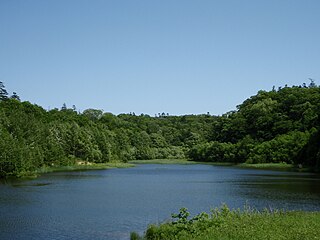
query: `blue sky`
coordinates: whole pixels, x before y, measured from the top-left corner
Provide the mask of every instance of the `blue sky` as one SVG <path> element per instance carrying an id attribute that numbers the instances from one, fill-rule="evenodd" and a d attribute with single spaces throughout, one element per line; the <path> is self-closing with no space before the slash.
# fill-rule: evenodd
<path id="1" fill-rule="evenodd" d="M 0 0 L 0 80 L 4 82 L 9 93 L 16 91 L 21 98 L 42 106 L 46 109 L 60 107 L 65 102 L 69 108 L 73 105 L 82 111 L 88 108 L 102 109 L 115 114 L 133 112 L 153 115 L 164 112 L 174 115 L 208 113 L 219 115 L 234 109 L 247 98 L 255 94 L 260 90 L 271 90 L 273 86 L 296 85 L 309 82 L 308 78 L 313 78 L 320 85 L 320 1 L 315 0 L 178 0 L 5 0 Z"/>

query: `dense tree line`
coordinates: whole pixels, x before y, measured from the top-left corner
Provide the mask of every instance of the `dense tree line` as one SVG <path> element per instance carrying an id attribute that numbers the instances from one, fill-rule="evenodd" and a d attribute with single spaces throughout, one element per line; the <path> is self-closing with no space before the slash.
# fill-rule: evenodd
<path id="1" fill-rule="evenodd" d="M 292 164 L 301 164 L 320 169 L 320 120 L 319 116 L 320 112 L 320 88 L 312 82 L 308 85 L 279 88 L 278 90 L 266 91 L 259 91 L 257 95 L 251 97 L 238 106 L 236 111 L 230 112 L 218 118 L 214 124 L 209 141 L 193 146 L 189 152 L 189 156 L 194 160 L 219 161 L 231 162 L 264 163 L 275 163 L 284 162 Z"/>
<path id="2" fill-rule="evenodd" d="M 197 115 L 171 116 L 167 114 L 160 114 L 155 117 L 142 114 L 136 117 L 135 113 L 115 115 L 95 109 L 88 109 L 79 114 L 75 107 L 69 108 L 64 104 L 61 109 L 45 110 L 41 107 L 26 101 L 22 102 L 16 92 L 9 96 L 4 84 L 0 81 L 0 176 L 12 175 L 17 176 L 25 174 L 43 166 L 50 166 L 71 165 L 80 160 L 98 163 L 113 161 L 126 161 L 139 159 L 174 158 L 189 158 L 196 161 L 265 163 L 270 162 L 283 162 L 299 164 L 320 168 L 320 124 L 319 120 L 320 106 L 320 88 L 313 83 L 309 85 L 286 87 L 270 91 L 259 91 L 257 95 L 251 97 L 238 106 L 236 111 L 229 112 L 221 116 L 212 116 L 208 114 Z"/>

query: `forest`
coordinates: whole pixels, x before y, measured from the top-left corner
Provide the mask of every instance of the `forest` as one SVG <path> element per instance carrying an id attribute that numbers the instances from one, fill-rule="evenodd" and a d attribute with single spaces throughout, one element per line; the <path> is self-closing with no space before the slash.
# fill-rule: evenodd
<path id="1" fill-rule="evenodd" d="M 88 109 L 81 112 L 77 111 L 76 107 L 68 108 L 65 104 L 59 109 L 46 110 L 40 106 L 21 100 L 17 93 L 8 94 L 3 82 L 0 82 L 0 177 L 13 176 L 17 177 L 25 175 L 43 166 L 63 166 L 72 165 L 81 160 L 94 163 L 119 162 L 126 162 L 132 160 L 165 159 L 188 159 L 201 162 L 262 163 L 286 163 L 309 167 L 316 171 L 320 171 L 320 88 L 312 79 L 310 84 L 303 84 L 299 86 L 285 86 L 266 91 L 261 90 L 256 95 L 252 96 L 236 107 L 236 110 L 226 113 L 221 116 L 214 116 L 209 114 L 174 116 L 164 113 L 154 116 L 150 116 L 145 114 L 137 115 L 133 113 L 116 115 L 97 109 Z"/>

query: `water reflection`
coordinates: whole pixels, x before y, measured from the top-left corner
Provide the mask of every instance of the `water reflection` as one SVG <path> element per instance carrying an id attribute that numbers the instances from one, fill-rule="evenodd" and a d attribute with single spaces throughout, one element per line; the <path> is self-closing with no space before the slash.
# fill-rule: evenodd
<path id="1" fill-rule="evenodd" d="M 301 194 L 309 193 L 310 194 L 320 196 L 320 179 L 318 175 L 310 174 L 295 174 L 282 174 L 278 175 L 272 174 L 250 174 L 244 175 L 242 180 L 238 182 L 239 186 L 243 186 L 248 187 L 260 189 L 276 191 L 277 192 L 285 192 Z"/>
<path id="2" fill-rule="evenodd" d="M 8 239 L 15 234 L 15 239 L 128 239 L 130 231 L 143 232 L 148 224 L 161 222 L 169 218 L 171 213 L 176 212 L 182 207 L 186 207 L 194 214 L 219 206 L 223 203 L 227 203 L 232 208 L 241 208 L 247 203 L 251 206 L 261 209 L 266 207 L 273 208 L 320 210 L 320 177 L 314 174 L 296 173 L 288 173 L 203 165 L 140 165 L 134 168 L 103 170 L 98 171 L 59 173 L 51 173 L 34 180 L 0 183 L 0 239 Z"/>

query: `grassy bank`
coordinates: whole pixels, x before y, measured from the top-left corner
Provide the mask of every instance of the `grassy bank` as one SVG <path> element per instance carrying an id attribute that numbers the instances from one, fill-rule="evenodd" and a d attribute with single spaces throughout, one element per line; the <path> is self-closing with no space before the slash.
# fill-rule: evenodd
<path id="1" fill-rule="evenodd" d="M 235 165 L 238 167 L 245 168 L 262 169 L 279 170 L 289 171 L 297 169 L 295 165 L 284 163 L 258 163 L 254 164 L 244 163 L 243 163 Z"/>
<path id="2" fill-rule="evenodd" d="M 129 163 L 134 164 L 199 164 L 199 163 L 194 161 L 190 161 L 186 159 L 153 159 L 149 160 L 137 160 L 129 161 Z"/>
<path id="3" fill-rule="evenodd" d="M 237 164 L 229 162 L 207 162 L 193 161 L 186 159 L 153 159 L 151 160 L 137 160 L 129 161 L 129 163 L 134 164 L 204 164 L 216 166 L 229 166 L 243 168 L 257 169 L 266 170 L 285 171 L 306 172 L 315 172 L 315 170 L 311 168 L 303 167 L 299 167 L 295 165 L 291 164 L 283 163 L 242 163 Z"/>
<path id="4" fill-rule="evenodd" d="M 243 168 L 258 169 L 265 170 L 269 170 L 288 171 L 303 171 L 307 172 L 312 170 L 308 168 L 300 168 L 292 164 L 282 163 L 238 163 L 238 164 L 226 162 L 203 162 L 203 164 L 207 164 L 217 166 L 229 166 Z"/>
<path id="5" fill-rule="evenodd" d="M 134 167 L 135 165 L 131 163 L 115 162 L 110 162 L 106 163 L 94 163 L 86 164 L 88 163 L 82 164 L 76 163 L 76 164 L 68 166 L 44 166 L 32 172 L 24 172 L 19 175 L 18 178 L 27 178 L 25 179 L 32 178 L 36 178 L 41 175 L 46 173 L 57 172 L 62 172 L 79 171 L 98 170 L 102 170 L 116 168 L 125 168 Z"/>
<path id="6" fill-rule="evenodd" d="M 301 167 L 292 164 L 282 163 L 262 163 L 256 164 L 243 163 L 235 165 L 238 167 L 245 168 L 261 169 L 266 170 L 274 170 L 287 171 L 306 172 L 313 172 L 316 170 L 314 169 L 305 167 L 299 166 Z"/>
<path id="7" fill-rule="evenodd" d="M 40 168 L 42 169 L 37 170 L 37 173 L 44 173 L 53 172 L 72 171 L 76 171 L 95 170 L 99 170 L 115 168 L 126 168 L 135 166 L 134 164 L 119 162 L 111 162 L 107 163 L 96 163 L 79 165 L 79 164 L 74 165 L 70 166 L 46 167 Z"/>
<path id="8" fill-rule="evenodd" d="M 204 164 L 216 166 L 230 166 L 244 168 L 260 169 L 265 170 L 272 170 L 293 171 L 311 171 L 311 169 L 307 168 L 300 168 L 292 164 L 282 163 L 260 163 L 256 164 L 242 163 L 237 164 L 228 162 L 207 162 L 191 161 L 187 159 L 153 159 L 151 160 L 137 160 L 131 161 L 128 163 L 137 164 Z"/>
<path id="9" fill-rule="evenodd" d="M 190 219 L 188 218 L 189 214 L 186 209 L 181 209 L 179 214 L 173 214 L 174 221 L 157 225 L 150 225 L 142 237 L 135 233 L 131 233 L 131 240 L 143 239 L 154 240 L 167 239 L 165 240 L 176 239 L 215 240 L 215 239 L 230 240 L 249 240 L 253 239 L 266 240 L 280 240 L 316 239 L 320 239 L 320 212 L 302 212 L 294 211 L 290 212 L 274 211 L 268 211 L 266 210 L 261 212 L 248 209 L 242 211 L 238 210 L 230 210 L 228 207 L 224 206 L 219 209 L 212 210 L 210 214 L 202 213 Z"/>

